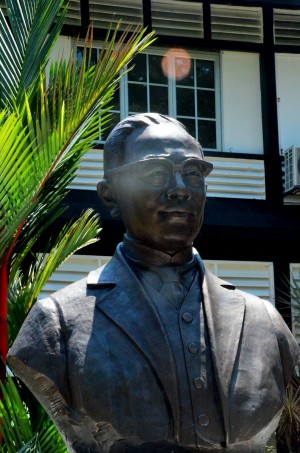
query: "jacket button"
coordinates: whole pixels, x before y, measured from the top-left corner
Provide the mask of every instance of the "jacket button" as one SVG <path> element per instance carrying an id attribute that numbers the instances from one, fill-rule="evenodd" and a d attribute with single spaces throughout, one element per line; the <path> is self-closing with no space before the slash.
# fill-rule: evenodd
<path id="1" fill-rule="evenodd" d="M 194 383 L 195 387 L 199 389 L 204 388 L 205 382 L 203 378 L 201 377 L 196 377 L 198 378 L 194 378 Z"/>
<path id="2" fill-rule="evenodd" d="M 197 353 L 199 348 L 198 347 L 196 343 L 190 343 L 188 347 L 189 351 L 194 354 Z"/>
<path id="3" fill-rule="evenodd" d="M 202 427 L 205 427 L 209 425 L 209 417 L 205 414 L 200 414 L 198 418 L 199 425 Z"/>
<path id="4" fill-rule="evenodd" d="M 189 323 L 193 321 L 193 317 L 191 313 L 187 312 L 185 312 L 182 316 L 183 320 L 187 323 Z"/>

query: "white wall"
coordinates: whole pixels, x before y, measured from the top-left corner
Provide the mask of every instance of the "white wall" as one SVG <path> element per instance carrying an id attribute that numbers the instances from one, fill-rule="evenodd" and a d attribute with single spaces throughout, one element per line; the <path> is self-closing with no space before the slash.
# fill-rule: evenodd
<path id="1" fill-rule="evenodd" d="M 300 146 L 300 55 L 277 54 L 276 57 L 276 76 L 278 107 L 279 135 L 280 149 L 284 150 L 293 145 Z"/>
<path id="2" fill-rule="evenodd" d="M 248 153 L 263 154 L 262 116 L 261 111 L 260 68 L 259 65 L 259 55 L 254 53 L 235 52 L 225 51 L 221 55 L 221 77 L 223 132 L 223 151 Z"/>

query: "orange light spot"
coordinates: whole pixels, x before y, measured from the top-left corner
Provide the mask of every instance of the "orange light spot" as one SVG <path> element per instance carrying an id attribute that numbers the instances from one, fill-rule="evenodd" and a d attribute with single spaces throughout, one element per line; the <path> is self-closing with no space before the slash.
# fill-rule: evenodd
<path id="1" fill-rule="evenodd" d="M 177 80 L 181 80 L 189 75 L 191 68 L 191 58 L 188 53 L 188 52 L 183 49 L 177 48 L 171 48 L 162 59 L 162 70 L 165 76 L 173 78 Z"/>

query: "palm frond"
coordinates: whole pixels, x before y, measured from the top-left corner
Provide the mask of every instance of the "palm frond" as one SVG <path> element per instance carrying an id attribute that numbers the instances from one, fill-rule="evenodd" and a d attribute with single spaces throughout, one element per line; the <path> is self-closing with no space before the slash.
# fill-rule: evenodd
<path id="1" fill-rule="evenodd" d="M 12 378 L 8 376 L 6 385 L 0 383 L 0 387 L 3 394 L 3 400 L 0 400 L 0 417 L 2 421 L 0 425 L 0 431 L 2 434 L 4 442 L 4 452 L 10 453 L 14 453 L 20 449 L 24 444 L 33 437 L 32 429 L 31 428 L 27 409 L 21 399 L 17 388 Z"/>
<path id="2" fill-rule="evenodd" d="M 50 419 L 49 417 L 44 423 L 42 430 L 39 432 L 38 439 L 41 453 L 67 453 L 67 448 L 62 438 L 57 429 Z"/>
<path id="3" fill-rule="evenodd" d="M 0 185 L 0 262 L 6 252 L 8 244 L 12 242 L 14 236 L 22 220 L 27 217 L 32 210 L 30 203 L 36 187 L 36 183 L 41 183 L 46 166 L 41 165 L 33 171 L 36 152 L 36 147 L 35 143 L 28 144 L 28 135 L 26 130 L 23 126 L 22 120 L 14 113 L 5 112 L 5 116 L 0 124 L 0 175 L 1 173 Z"/>
<path id="4" fill-rule="evenodd" d="M 286 392 L 286 398 L 283 410 L 278 427 L 277 432 L 279 438 L 284 440 L 290 448 L 293 445 L 299 445 L 300 437 L 300 380 L 298 376 L 294 376 L 294 377 L 288 386 Z"/>
<path id="5" fill-rule="evenodd" d="M 2 424 L 0 424 L 0 431 L 3 437 L 4 442 L 1 448 L 1 453 L 22 453 L 67 453 L 67 449 L 58 431 L 46 413 L 43 410 L 38 432 L 33 432 L 30 420 L 28 409 L 22 400 L 20 394 L 21 387 L 17 380 L 8 375 L 6 384 L 0 383 L 0 387 L 4 397 L 0 402 L 0 417 L 2 420 Z"/>
<path id="6" fill-rule="evenodd" d="M 103 53 L 103 58 L 94 67 L 89 67 L 84 63 L 79 69 L 77 62 L 71 57 L 67 65 L 62 61 L 56 66 L 55 75 L 50 81 L 48 89 L 45 88 L 45 77 L 41 75 L 38 93 L 38 102 L 34 109 L 31 105 L 29 99 L 26 95 L 21 118 L 17 125 L 9 116 L 11 133 L 16 142 L 13 147 L 5 143 L 5 137 L 1 140 L 2 129 L 0 133 L 0 140 L 3 144 L 0 157 L 0 172 L 3 176 L 0 186 L 0 203 L 2 215 L 0 211 L 0 260 L 7 251 L 7 246 L 19 235 L 31 213 L 37 210 L 41 197 L 45 198 L 44 188 L 48 182 L 50 186 L 59 185 L 59 190 L 52 191 L 53 203 L 61 201 L 63 191 L 74 177 L 81 158 L 92 146 L 99 134 L 99 121 L 106 121 L 109 115 L 108 108 L 121 76 L 119 72 L 121 67 L 129 63 L 136 54 L 152 41 L 153 35 L 144 36 L 145 32 L 138 30 L 129 40 L 130 44 L 124 41 L 127 37 L 127 33 L 123 34 L 119 41 L 115 43 L 118 26 L 112 35 L 108 35 L 105 43 L 106 49 Z M 84 53 L 84 62 L 91 43 L 90 38 L 86 42 Z M 112 43 L 117 45 L 118 53 L 113 48 Z M 9 178 L 13 173 L 15 178 Z M 31 227 L 36 226 L 31 222 Z"/>
<path id="7" fill-rule="evenodd" d="M 36 432 L 33 436 L 17 453 L 67 453 L 67 448 L 63 441 L 62 437 L 53 423 L 47 415 L 47 419 L 45 416 L 40 431 Z"/>
<path id="8" fill-rule="evenodd" d="M 76 221 L 64 226 L 57 237 L 51 245 L 50 250 L 43 253 L 34 253 L 32 257 L 32 263 L 25 273 L 19 268 L 10 273 L 9 298 L 9 331 L 10 337 L 9 344 L 11 345 L 20 329 L 30 309 L 37 299 L 40 292 L 55 271 L 64 261 L 81 248 L 91 244 L 97 241 L 97 236 L 101 230 L 99 226 L 99 218 L 90 208 Z"/>
<path id="9" fill-rule="evenodd" d="M 19 105 L 23 99 L 24 91 L 27 92 L 33 83 L 39 75 L 40 71 L 44 69 L 49 59 L 50 53 L 62 27 L 64 18 L 66 11 L 66 7 L 63 7 L 64 0 L 30 0 L 24 1 L 6 0 L 7 11 L 9 19 L 9 24 L 1 10 L 0 12 L 0 79 L 1 83 L 0 100 L 0 108 L 9 103 L 12 107 L 14 99 Z"/>

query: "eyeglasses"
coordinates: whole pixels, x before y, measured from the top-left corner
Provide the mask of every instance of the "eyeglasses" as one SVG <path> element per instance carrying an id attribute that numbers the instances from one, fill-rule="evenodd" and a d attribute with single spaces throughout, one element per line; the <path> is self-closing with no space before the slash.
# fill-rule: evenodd
<path id="1" fill-rule="evenodd" d="M 163 186 L 169 184 L 177 171 L 179 172 L 185 184 L 192 187 L 200 187 L 203 183 L 205 175 L 206 177 L 211 171 L 214 166 L 210 163 L 197 158 L 189 158 L 184 160 L 178 164 L 174 163 L 172 160 L 162 157 L 155 158 L 149 158 L 146 160 L 126 164 L 117 168 L 106 170 L 105 175 L 109 176 L 110 175 L 131 171 L 137 174 L 153 186 Z"/>

